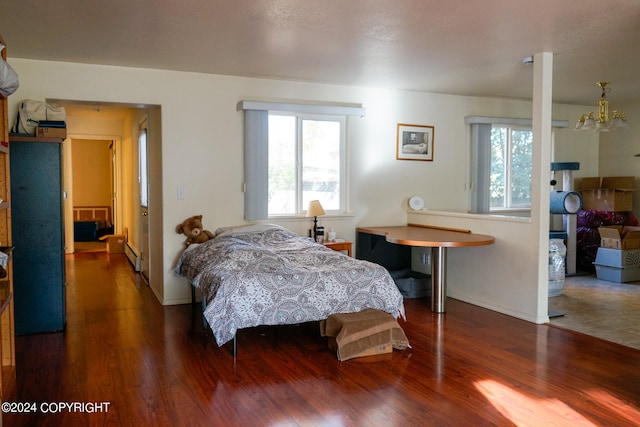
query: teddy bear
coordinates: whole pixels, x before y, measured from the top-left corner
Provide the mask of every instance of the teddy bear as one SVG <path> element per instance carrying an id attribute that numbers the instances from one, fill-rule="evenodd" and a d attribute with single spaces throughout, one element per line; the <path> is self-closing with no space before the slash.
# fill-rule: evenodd
<path id="1" fill-rule="evenodd" d="M 183 234 L 188 237 L 185 243 L 188 246 L 194 243 L 203 243 L 214 238 L 214 234 L 211 231 L 203 229 L 202 220 L 203 215 L 195 215 L 185 220 L 175 228 L 178 234 Z"/>

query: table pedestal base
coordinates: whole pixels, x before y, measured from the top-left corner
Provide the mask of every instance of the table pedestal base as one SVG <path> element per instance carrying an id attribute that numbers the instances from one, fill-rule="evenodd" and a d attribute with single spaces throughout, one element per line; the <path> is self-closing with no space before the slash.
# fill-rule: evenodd
<path id="1" fill-rule="evenodd" d="M 432 256 L 431 263 L 431 311 L 435 313 L 444 313 L 446 310 L 446 299 L 447 295 L 446 288 L 446 280 L 447 248 L 442 246 L 438 247 L 433 247 L 431 251 Z"/>

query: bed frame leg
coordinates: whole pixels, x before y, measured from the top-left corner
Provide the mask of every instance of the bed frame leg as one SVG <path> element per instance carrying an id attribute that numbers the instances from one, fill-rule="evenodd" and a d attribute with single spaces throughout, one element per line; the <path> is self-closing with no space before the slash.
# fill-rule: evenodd
<path id="1" fill-rule="evenodd" d="M 206 308 L 206 305 L 204 297 L 201 302 L 202 306 L 202 316 L 203 314 L 202 320 L 203 324 L 203 328 L 206 332 L 207 328 L 207 321 L 205 317 L 204 316 L 204 312 Z"/>
<path id="2" fill-rule="evenodd" d="M 235 358 L 237 355 L 237 333 L 236 333 L 233 338 L 233 345 L 232 354 Z"/>

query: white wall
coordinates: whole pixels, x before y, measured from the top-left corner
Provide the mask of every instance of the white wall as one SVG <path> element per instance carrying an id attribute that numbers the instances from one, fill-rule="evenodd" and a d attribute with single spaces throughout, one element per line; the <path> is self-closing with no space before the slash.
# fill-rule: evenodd
<path id="1" fill-rule="evenodd" d="M 15 116 L 15 104 L 22 99 L 56 99 L 153 104 L 161 106 L 162 116 L 162 223 L 156 233 L 161 235 L 159 262 L 162 276 L 161 301 L 165 304 L 188 302 L 190 298 L 189 285 L 171 272 L 185 238 L 175 233 L 175 225 L 190 215 L 203 214 L 207 229 L 243 223 L 242 114 L 235 107 L 240 100 L 283 100 L 315 102 L 362 103 L 368 114 L 363 118 L 351 118 L 348 123 L 349 155 L 350 208 L 354 215 L 335 219 L 321 218 L 322 225 L 336 229 L 339 237 L 354 239 L 356 226 L 404 224 L 407 219 L 407 200 L 412 195 L 421 195 L 428 209 L 465 212 L 468 204 L 469 136 L 463 117 L 470 115 L 516 117 L 531 117 L 531 101 L 469 97 L 221 76 L 179 72 L 12 59 L 10 63 L 20 75 L 21 87 L 10 99 L 11 121 Z M 476 290 L 487 301 L 495 300 L 497 295 L 508 296 L 499 309 L 527 319 L 536 319 L 535 309 L 522 304 L 520 300 L 533 298 L 531 286 L 522 275 L 521 265 L 529 266 L 536 261 L 526 256 L 501 265 L 499 269 L 478 276 L 476 268 L 483 268 L 482 258 L 485 249 L 478 249 L 478 258 L 459 272 L 474 281 Z M 396 123 L 435 125 L 434 162 L 400 161 L 395 159 Z M 504 243 L 521 247 L 532 237 L 510 221 L 503 223 L 494 219 L 488 225 L 481 221 L 470 221 L 474 232 L 485 232 L 503 229 L 511 235 L 521 237 Z M 553 119 L 573 121 L 586 107 L 554 106 Z M 556 145 L 569 147 L 579 145 L 582 137 L 575 132 L 563 132 L 556 136 Z M 305 234 L 310 225 L 308 218 L 280 222 L 298 233 Z M 589 176 L 597 172 L 593 156 L 582 151 L 574 157 L 589 164 Z M 464 300 L 466 289 L 451 287 L 456 296 Z M 177 187 L 184 188 L 185 200 L 176 200 Z M 458 255 L 451 254 L 451 262 L 455 263 Z M 513 259 L 517 252 L 506 250 Z M 590 141 L 589 150 L 598 144 Z"/>
<path id="2" fill-rule="evenodd" d="M 538 300 L 538 230 L 529 218 L 501 218 L 496 216 L 432 211 L 424 212 L 408 212 L 406 222 L 447 227 L 469 229 L 476 233 L 494 236 L 496 240 L 493 245 L 474 247 L 447 248 L 447 294 L 451 297 L 533 322 L 540 323 L 546 321 L 546 307 L 539 311 Z"/>
<path id="3" fill-rule="evenodd" d="M 554 131 L 555 139 L 555 149 L 552 155 L 552 161 L 565 162 L 580 162 L 580 170 L 573 172 L 574 178 L 579 178 L 587 176 L 598 176 L 599 164 L 599 134 L 594 132 L 582 131 L 577 131 L 573 128 L 581 113 L 595 107 L 580 107 L 555 104 L 553 110 L 553 117 L 562 117 L 569 122 L 569 128 L 557 129 Z M 556 179 L 559 185 L 556 189 L 561 189 L 562 185 L 562 173 L 557 173 Z"/>
<path id="4" fill-rule="evenodd" d="M 629 121 L 628 128 L 601 134 L 600 138 L 599 155 L 600 163 L 599 174 L 593 176 L 636 176 L 635 188 L 640 188 L 640 181 L 638 177 L 640 174 L 640 157 L 636 157 L 640 152 L 640 103 L 625 105 L 619 105 L 615 104 L 615 92 L 609 98 L 609 110 L 618 109 L 625 113 Z M 640 192 L 636 191 L 633 196 L 633 212 L 636 217 L 640 219 Z"/>
<path id="5" fill-rule="evenodd" d="M 113 143 L 109 140 L 92 140 L 74 139 L 72 142 L 73 173 L 74 177 L 73 182 L 73 200 L 75 206 L 110 206 L 112 193 L 111 178 L 111 167 L 110 145 Z"/>

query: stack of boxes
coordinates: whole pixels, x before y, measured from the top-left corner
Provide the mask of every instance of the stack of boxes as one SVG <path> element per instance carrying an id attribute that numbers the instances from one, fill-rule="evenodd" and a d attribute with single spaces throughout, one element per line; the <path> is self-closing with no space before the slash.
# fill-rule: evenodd
<path id="1" fill-rule="evenodd" d="M 624 226 L 608 226 L 599 228 L 601 240 L 601 244 L 597 252 L 594 264 L 596 269 L 596 274 L 598 279 L 621 283 L 640 281 L 640 227 Z"/>
<path id="2" fill-rule="evenodd" d="M 597 278 L 618 283 L 640 281 L 640 227 L 618 225 L 598 227 L 601 241 L 594 262 Z M 618 176 L 616 177 L 593 177 L 581 178 L 580 187 L 584 210 L 591 210 L 613 212 L 628 212 L 632 211 L 635 176 Z"/>

